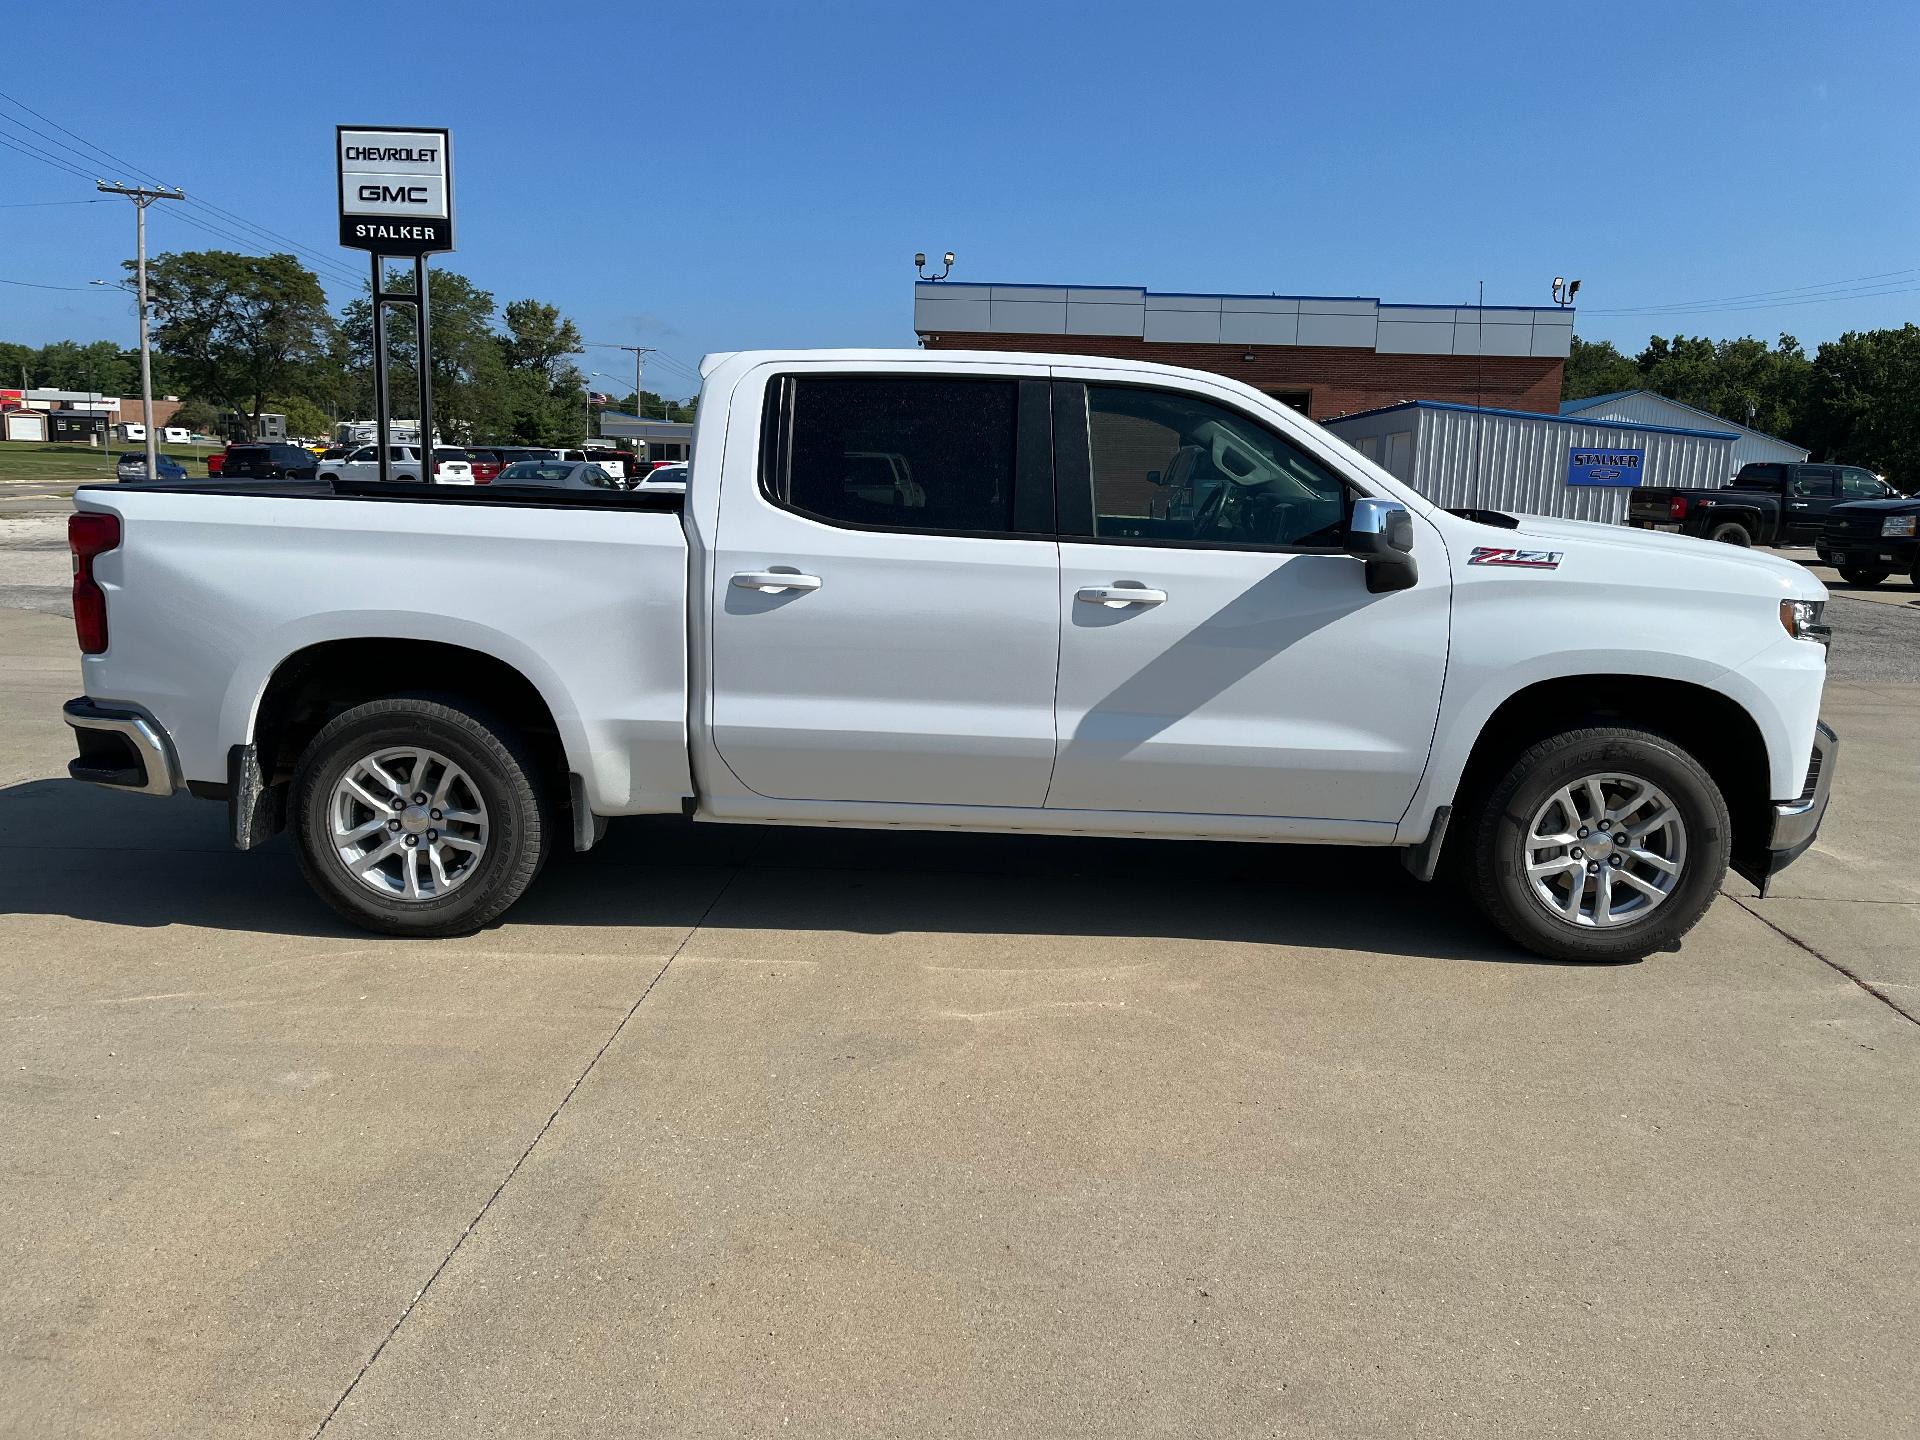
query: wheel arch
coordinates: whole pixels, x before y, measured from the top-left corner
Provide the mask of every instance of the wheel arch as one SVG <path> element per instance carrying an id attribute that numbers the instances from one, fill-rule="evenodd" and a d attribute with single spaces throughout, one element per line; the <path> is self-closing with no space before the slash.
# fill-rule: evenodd
<path id="1" fill-rule="evenodd" d="M 353 637 L 318 641 L 287 654 L 273 669 L 259 695 L 245 739 L 254 752 L 260 784 L 271 789 L 290 781 L 295 762 L 316 733 L 333 717 L 361 703 L 398 694 L 424 695 L 475 704 L 514 728 L 523 737 L 539 767 L 539 778 L 557 806 L 566 806 L 570 792 L 568 746 L 555 711 L 538 686 L 518 668 L 496 656 L 447 641 L 396 637 Z"/>
<path id="2" fill-rule="evenodd" d="M 1571 729 L 1602 725 L 1638 727 L 1663 736 L 1687 751 L 1708 772 L 1726 800 L 1733 825 L 1732 848 L 1736 858 L 1768 841 L 1770 796 L 1769 754 L 1760 722 L 1737 700 L 1718 690 L 1687 680 L 1634 674 L 1582 674 L 1541 679 L 1508 695 L 1482 722 L 1449 801 L 1458 814 L 1491 786 L 1505 764 L 1536 740 Z"/>

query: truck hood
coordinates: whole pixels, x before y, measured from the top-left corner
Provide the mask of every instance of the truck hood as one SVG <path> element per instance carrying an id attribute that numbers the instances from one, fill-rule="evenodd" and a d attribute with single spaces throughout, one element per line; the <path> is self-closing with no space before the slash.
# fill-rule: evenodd
<path id="1" fill-rule="evenodd" d="M 1621 525 L 1517 514 L 1515 530 L 1475 527 L 1483 534 L 1506 537 L 1477 543 L 1513 545 L 1537 544 L 1564 549 L 1602 547 L 1610 551 L 1630 553 L 1661 565 L 1698 567 L 1701 585 L 1722 588 L 1748 588 L 1800 598 L 1824 598 L 1827 592 L 1819 580 L 1800 565 L 1768 552 L 1666 532 L 1632 529 Z"/>

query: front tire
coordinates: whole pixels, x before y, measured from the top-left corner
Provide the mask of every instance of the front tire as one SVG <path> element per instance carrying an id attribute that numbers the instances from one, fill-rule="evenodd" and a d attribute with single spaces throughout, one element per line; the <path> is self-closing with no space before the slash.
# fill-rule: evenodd
<path id="1" fill-rule="evenodd" d="M 1745 526 L 1737 522 L 1727 522 L 1715 526 L 1710 530 L 1706 538 L 1713 541 L 1730 544 L 1741 547 L 1751 547 L 1753 541 L 1750 533 Z"/>
<path id="2" fill-rule="evenodd" d="M 1717 894 L 1729 861 L 1731 825 L 1725 800 L 1714 781 L 1692 756 L 1662 735 L 1630 728 L 1594 727 L 1549 737 L 1524 751 L 1489 790 L 1474 816 L 1471 841 L 1473 899 L 1486 916 L 1520 946 L 1550 959 L 1583 962 L 1625 961 L 1674 945 L 1697 923 Z"/>
<path id="3" fill-rule="evenodd" d="M 1837 567 L 1840 577 L 1850 584 L 1862 587 L 1870 587 L 1879 585 L 1889 577 L 1891 571 L 1886 569 L 1847 567 Z"/>
<path id="4" fill-rule="evenodd" d="M 297 859 L 304 876 L 324 901 L 357 926 L 391 935 L 434 937 L 471 933 L 498 918 L 526 891 L 545 860 L 554 825 L 535 779 L 538 770 L 513 731 L 480 713 L 429 698 L 395 697 L 358 705 L 330 721 L 310 742 L 297 764 L 292 786 L 292 825 Z"/>

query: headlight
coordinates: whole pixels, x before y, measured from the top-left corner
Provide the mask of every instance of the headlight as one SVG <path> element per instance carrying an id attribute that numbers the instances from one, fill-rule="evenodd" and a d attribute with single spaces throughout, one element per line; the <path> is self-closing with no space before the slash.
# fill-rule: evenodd
<path id="1" fill-rule="evenodd" d="M 1787 633 L 1797 639 L 1818 643 L 1824 647 L 1830 644 L 1831 629 L 1823 623 L 1824 602 L 1800 599 L 1781 601 L 1779 608 L 1780 620 Z"/>
<path id="2" fill-rule="evenodd" d="M 1883 520 L 1880 533 L 1883 538 L 1898 537 L 1913 537 L 1916 533 L 1916 522 L 1920 517 L 1912 514 L 1886 516 Z"/>

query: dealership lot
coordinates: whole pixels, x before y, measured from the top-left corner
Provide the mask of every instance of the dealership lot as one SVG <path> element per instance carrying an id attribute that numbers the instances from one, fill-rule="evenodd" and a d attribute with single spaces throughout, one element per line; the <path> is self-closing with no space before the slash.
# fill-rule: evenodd
<path id="1" fill-rule="evenodd" d="M 591 855 L 561 859 L 505 925 L 467 940 L 398 944 L 341 928 L 299 882 L 284 842 L 246 856 L 226 849 L 219 806 L 114 795 L 71 784 L 58 705 L 77 688 L 68 620 L 0 608 L 0 994 L 8 1041 L 0 1104 L 6 1147 L 0 1433 L 98 1435 L 946 1433 L 1900 1433 L 1920 1402 L 1908 1338 L 1919 1330 L 1920 902 L 1912 818 L 1920 804 L 1920 606 L 1888 587 L 1843 604 L 1826 714 L 1845 743 L 1826 832 L 1764 902 L 1736 880 L 1680 952 L 1606 969 L 1541 965 L 1499 943 L 1443 889 L 1418 887 L 1383 853 L 779 831 L 628 821 Z M 57 610 L 65 555 L 23 520 L 0 547 L 8 604 Z"/>

